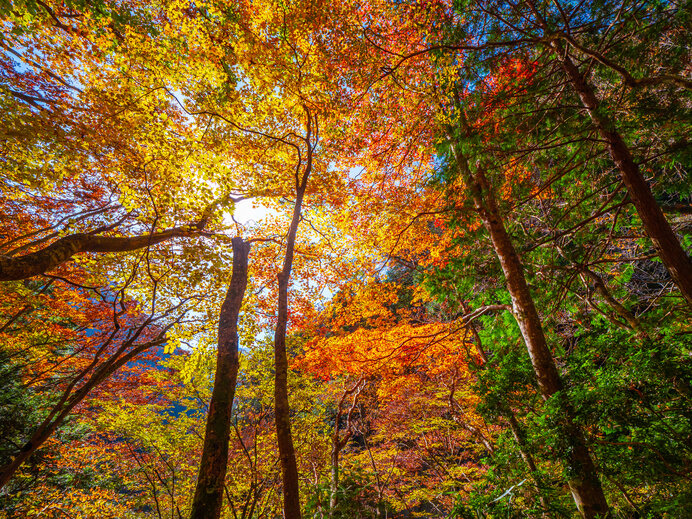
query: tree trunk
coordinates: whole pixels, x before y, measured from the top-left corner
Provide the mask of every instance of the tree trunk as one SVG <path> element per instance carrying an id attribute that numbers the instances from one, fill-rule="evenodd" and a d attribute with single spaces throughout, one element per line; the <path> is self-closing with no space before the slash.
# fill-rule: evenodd
<path id="1" fill-rule="evenodd" d="M 294 247 L 305 188 L 301 186 L 298 190 L 292 221 L 290 225 L 287 241 L 287 247 L 282 270 L 278 276 L 278 313 L 274 340 L 275 356 L 275 421 L 279 451 L 282 469 L 284 508 L 284 519 L 300 519 L 301 515 L 297 466 L 290 424 L 290 409 L 288 399 L 288 363 L 286 345 L 286 338 L 288 314 L 288 287 L 294 252 Z"/>
<path id="2" fill-rule="evenodd" d="M 648 336 L 642 325 L 641 321 L 631 312 L 612 296 L 609 291 L 600 275 L 584 266 L 580 266 L 579 272 L 585 276 L 588 276 L 593 281 L 596 291 L 613 310 L 626 322 L 630 329 L 637 333 L 640 337 L 645 338 Z"/>
<path id="3" fill-rule="evenodd" d="M 549 510 L 548 502 L 545 497 L 541 492 L 544 485 L 536 464 L 531 453 L 526 444 L 524 432 L 521 427 L 512 409 L 508 406 L 502 406 L 501 415 L 507 420 L 521 456 L 527 467 L 535 486 L 539 501 L 543 509 L 543 518 L 551 518 Z M 469 326 L 474 337 L 474 344 L 477 352 L 483 363 L 483 367 L 486 368 L 489 361 L 482 344 L 480 336 L 476 330 L 475 323 L 469 321 Z M 468 308 L 465 307 L 463 311 L 468 312 Z"/>
<path id="4" fill-rule="evenodd" d="M 334 424 L 334 430 L 332 436 L 332 446 L 330 456 L 330 486 L 329 519 L 334 516 L 338 502 L 339 479 L 340 475 L 339 466 L 339 459 L 341 450 L 345 447 L 352 436 L 352 415 L 356 407 L 357 401 L 363 388 L 364 377 L 361 377 L 352 388 L 345 390 L 337 405 L 337 409 Z M 349 395 L 353 395 L 353 401 L 346 415 L 346 431 L 343 437 L 340 437 L 339 430 L 339 425 L 343 416 L 342 407 L 346 399 Z"/>
<path id="5" fill-rule="evenodd" d="M 218 335 L 217 360 L 214 384 L 206 424 L 204 443 L 196 489 L 192 506 L 191 519 L 218 519 L 221 513 L 228 456 L 232 409 L 239 365 L 239 352 L 238 319 L 247 285 L 248 275 L 248 257 L 251 246 L 240 237 L 232 238 L 233 255 L 233 265 L 232 276 L 225 299 L 220 312 Z"/>
<path id="6" fill-rule="evenodd" d="M 288 317 L 288 288 L 294 255 L 296 235 L 301 216 L 302 205 L 312 166 L 314 144 L 312 140 L 312 125 L 313 117 L 308 108 L 304 106 L 307 122 L 304 140 L 307 149 L 306 160 L 302 175 L 299 175 L 301 160 L 299 154 L 299 162 L 296 172 L 296 199 L 286 241 L 286 250 L 282 269 L 278 276 L 278 295 L 277 322 L 274 339 L 275 375 L 275 422 L 282 473 L 284 519 L 301 519 L 301 513 L 298 473 L 290 422 L 290 408 L 288 398 L 288 363 L 286 345 L 286 337 Z"/>
<path id="7" fill-rule="evenodd" d="M 69 388 L 64 392 L 63 396 L 40 425 L 36 429 L 27 443 L 12 457 L 12 461 L 0 467 L 0 490 L 6 485 L 14 474 L 31 455 L 38 450 L 63 422 L 73 409 L 85 399 L 91 391 L 121 367 L 131 361 L 138 355 L 146 350 L 164 343 L 166 339 L 160 338 L 134 347 L 131 351 L 121 357 L 120 356 L 127 347 L 131 346 L 134 339 L 125 343 L 109 360 L 103 363 L 75 393 L 70 397 L 71 389 Z M 70 384 L 73 386 L 79 381 L 77 380 Z"/>
<path id="8" fill-rule="evenodd" d="M 496 254 L 506 279 L 506 286 L 511 297 L 514 315 L 526 345 L 542 397 L 547 400 L 560 391 L 562 387 L 555 363 L 546 341 L 541 322 L 525 278 L 522 264 L 506 230 L 488 183 L 481 168 L 477 167 L 476 174 L 472 173 L 469 167 L 467 158 L 454 151 L 458 171 L 471 191 L 474 204 L 486 229 L 489 234 Z M 587 448 L 583 432 L 573 419 L 573 413 L 568 402 L 560 397 L 560 406 L 563 417 L 563 433 L 569 445 L 567 460 L 571 475 L 568 483 L 575 502 L 579 511 L 584 518 L 606 517 L 610 512 L 594 465 Z"/>
<path id="9" fill-rule="evenodd" d="M 558 41 L 554 40 L 550 44 L 570 82 L 577 93 L 593 124 L 606 144 L 609 152 L 647 233 L 663 263 L 689 305 L 692 305 L 692 262 L 680 243 L 656 201 L 647 182 L 646 182 L 627 145 L 614 124 L 600 108 L 600 104 L 593 90 Z"/>
<path id="10" fill-rule="evenodd" d="M 548 501 L 542 493 L 544 486 L 543 482 L 537 467 L 525 441 L 524 432 L 511 409 L 507 409 L 504 413 L 505 418 L 507 419 L 513 436 L 517 445 L 521 456 L 528 468 L 531 477 L 535 486 L 540 504 L 543 510 L 542 517 L 547 519 L 551 517 Z"/>
<path id="11" fill-rule="evenodd" d="M 334 515 L 338 502 L 339 471 L 339 457 L 341 448 L 338 438 L 332 443 L 332 448 L 330 458 L 331 471 L 330 472 L 330 492 L 329 513 L 328 517 L 331 519 Z"/>

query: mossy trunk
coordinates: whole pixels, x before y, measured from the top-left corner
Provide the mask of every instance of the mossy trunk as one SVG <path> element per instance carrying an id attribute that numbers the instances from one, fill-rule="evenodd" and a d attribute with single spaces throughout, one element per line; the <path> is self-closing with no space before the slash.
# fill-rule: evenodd
<path id="1" fill-rule="evenodd" d="M 217 363 L 214 384 L 207 419 L 203 449 L 195 494 L 190 519 L 218 519 L 221 514 L 228 457 L 232 410 L 239 365 L 239 352 L 238 319 L 247 285 L 250 244 L 245 242 L 239 237 L 232 239 L 233 253 L 233 263 L 232 278 L 220 314 L 218 334 Z"/>

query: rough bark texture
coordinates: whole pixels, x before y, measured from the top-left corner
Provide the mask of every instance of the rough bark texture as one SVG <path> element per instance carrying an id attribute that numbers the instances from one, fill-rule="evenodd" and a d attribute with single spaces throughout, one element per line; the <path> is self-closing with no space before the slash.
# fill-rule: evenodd
<path id="1" fill-rule="evenodd" d="M 455 152 L 458 171 L 471 191 L 474 204 L 485 227 L 489 234 L 496 254 L 506 279 L 506 286 L 512 300 L 513 312 L 527 348 L 542 397 L 548 399 L 560 391 L 562 387 L 561 381 L 551 352 L 547 345 L 541 321 L 528 287 L 521 262 L 506 230 L 489 185 L 481 168 L 477 166 L 475 174 L 470 170 L 467 159 Z M 560 405 L 563 416 L 563 433 L 570 447 L 567 454 L 567 462 L 572 476 L 568 483 L 575 502 L 579 511 L 584 518 L 589 519 L 608 516 L 609 510 L 596 470 L 587 447 L 583 432 L 573 420 L 573 413 L 568 402 L 561 400 Z"/>
<path id="2" fill-rule="evenodd" d="M 692 262 L 680 243 L 656 201 L 648 184 L 634 160 L 630 150 L 614 124 L 601 109 L 600 103 L 593 90 L 558 40 L 554 39 L 549 43 L 559 62 L 587 112 L 594 126 L 605 143 L 646 231 L 663 263 L 689 305 L 692 305 Z M 540 23 L 546 31 L 550 30 L 546 22 L 537 14 Z"/>
<path id="3" fill-rule="evenodd" d="M 232 409 L 239 365 L 239 352 L 238 319 L 247 285 L 248 275 L 248 257 L 251 245 L 238 236 L 232 239 L 233 255 L 233 265 L 232 276 L 224 302 L 221 308 L 218 332 L 217 363 L 213 390 L 207 418 L 203 448 L 196 489 L 191 512 L 191 519 L 218 519 L 221 514 L 228 457 Z"/>
<path id="4" fill-rule="evenodd" d="M 43 249 L 18 257 L 0 256 L 0 281 L 8 281 L 25 279 L 42 274 L 55 268 L 68 260 L 76 254 L 87 252 L 103 253 L 124 252 L 141 249 L 176 237 L 188 235 L 198 227 L 174 228 L 163 232 L 131 237 L 108 237 L 79 233 L 63 237 Z"/>

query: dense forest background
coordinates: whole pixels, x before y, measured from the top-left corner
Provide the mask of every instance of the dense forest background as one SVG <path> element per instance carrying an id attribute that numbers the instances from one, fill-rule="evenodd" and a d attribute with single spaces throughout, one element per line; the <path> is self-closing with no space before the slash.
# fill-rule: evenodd
<path id="1" fill-rule="evenodd" d="M 692 109 L 692 9 L 688 0 L 401 0 L 0 0 L 0 518 L 320 518 L 683 518 L 692 516 L 692 149 L 689 140 Z"/>

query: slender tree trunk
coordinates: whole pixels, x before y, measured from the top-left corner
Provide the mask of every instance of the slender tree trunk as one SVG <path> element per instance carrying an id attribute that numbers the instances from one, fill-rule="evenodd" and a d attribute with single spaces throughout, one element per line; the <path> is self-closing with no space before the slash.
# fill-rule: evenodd
<path id="1" fill-rule="evenodd" d="M 587 276 L 593 281 L 596 291 L 613 310 L 626 322 L 630 329 L 636 332 L 641 337 L 646 338 L 647 334 L 642 325 L 641 321 L 631 312 L 612 296 L 600 275 L 586 267 L 580 267 L 580 274 Z"/>
<path id="2" fill-rule="evenodd" d="M 341 447 L 338 437 L 332 442 L 332 448 L 330 458 L 331 469 L 330 474 L 330 492 L 329 513 L 328 517 L 331 519 L 334 515 L 335 510 L 338 504 L 339 469 L 339 458 Z"/>
<path id="3" fill-rule="evenodd" d="M 458 170 L 471 192 L 474 204 L 489 235 L 506 280 L 506 286 L 511 296 L 514 315 L 526 345 L 542 397 L 547 400 L 561 390 L 562 386 L 553 357 L 547 344 L 540 319 L 526 281 L 522 264 L 506 230 L 488 183 L 481 168 L 477 167 L 474 175 L 469 167 L 467 158 L 454 151 Z M 609 516 L 609 509 L 596 470 L 587 447 L 583 432 L 573 419 L 574 414 L 568 402 L 561 398 L 560 405 L 563 416 L 563 433 L 569 445 L 567 460 L 571 474 L 568 484 L 578 509 L 582 516 L 587 519 Z"/>
<path id="4" fill-rule="evenodd" d="M 282 270 L 278 276 L 278 284 L 279 288 L 278 301 L 277 323 L 274 340 L 275 356 L 275 421 L 280 458 L 282 469 L 284 515 L 285 519 L 300 519 L 301 515 L 297 465 L 292 437 L 290 421 L 290 410 L 288 398 L 288 363 L 286 345 L 286 338 L 288 315 L 288 288 L 293 259 L 295 242 L 305 188 L 302 184 L 298 189 L 292 221 L 290 225 L 287 241 L 287 247 Z"/>
<path id="5" fill-rule="evenodd" d="M 76 392 L 70 398 L 68 390 L 60 401 L 53 409 L 43 423 L 39 425 L 25 445 L 12 457 L 12 461 L 0 467 L 0 490 L 4 487 L 16 472 L 31 455 L 36 452 L 64 421 L 71 411 L 85 399 L 91 391 L 121 367 L 146 350 L 161 344 L 166 341 L 161 338 L 134 347 L 131 351 L 121 357 L 110 359 L 102 364 Z M 127 342 L 125 346 L 122 346 L 116 356 L 121 354 L 131 343 Z"/>
<path id="6" fill-rule="evenodd" d="M 248 275 L 248 260 L 250 245 L 239 236 L 232 239 L 233 255 L 233 265 L 232 276 L 225 299 L 220 312 L 218 335 L 217 360 L 214 384 L 206 424 L 204 443 L 196 489 L 192 506 L 191 519 L 218 519 L 221 513 L 228 456 L 232 409 L 239 365 L 239 352 L 238 319 L 247 285 Z"/>
<path id="7" fill-rule="evenodd" d="M 543 494 L 541 494 L 541 489 L 544 485 L 536 464 L 526 444 L 524 432 L 521 427 L 512 409 L 507 406 L 501 411 L 503 417 L 507 420 L 521 456 L 527 466 L 537 492 L 539 501 L 544 510 L 543 515 L 544 518 L 550 518 L 548 502 Z M 487 367 L 488 362 L 488 358 L 483 347 L 480 337 L 473 322 L 469 322 L 469 326 L 474 337 L 474 342 L 476 350 L 483 363 L 483 367 Z M 468 311 L 466 307 L 464 310 Z"/>
<path id="8" fill-rule="evenodd" d="M 329 517 L 333 518 L 338 502 L 338 492 L 340 472 L 339 469 L 339 459 L 341 450 L 345 447 L 352 436 L 353 432 L 351 419 L 360 394 L 363 388 L 364 377 L 361 377 L 352 388 L 345 390 L 337 405 L 337 409 L 332 437 L 332 446 L 330 456 L 330 490 Z M 346 414 L 346 432 L 342 438 L 339 433 L 339 425 L 343 416 L 342 407 L 346 399 L 349 395 L 353 395 L 353 399 L 350 408 Z"/>
<path id="9" fill-rule="evenodd" d="M 286 339 L 288 316 L 288 289 L 294 254 L 297 231 L 301 217 L 302 206 L 307 185 L 312 170 L 314 145 L 313 140 L 313 117 L 308 107 L 303 105 L 306 115 L 306 133 L 303 138 L 307 151 L 305 164 L 300 175 L 301 158 L 299 153 L 299 162 L 296 169 L 296 199 L 286 241 L 286 250 L 282 269 L 278 276 L 278 292 L 277 323 L 274 336 L 275 378 L 274 398 L 275 402 L 275 423 L 282 473 L 284 519 L 301 519 L 301 514 L 298 472 L 292 436 L 290 420 L 290 408 L 288 398 L 288 362 L 286 346 Z"/>
<path id="10" fill-rule="evenodd" d="M 477 441 L 482 444 L 489 454 L 494 454 L 495 450 L 491 442 L 483 433 L 480 429 L 472 425 L 465 420 L 465 413 L 463 407 L 455 400 L 456 386 L 456 374 L 452 381 L 452 385 L 448 399 L 450 412 L 453 417 L 453 420 L 473 436 L 474 436 Z M 469 326 L 473 326 L 471 323 Z"/>
<path id="11" fill-rule="evenodd" d="M 553 39 L 549 44 L 587 112 L 594 126 L 605 143 L 646 231 L 663 263 L 689 305 L 692 305 L 692 262 L 680 243 L 656 201 L 649 186 L 633 158 L 631 151 L 618 131 L 614 123 L 601 108 L 600 103 L 593 89 L 588 83 L 559 40 Z M 545 32 L 550 33 L 550 28 L 537 9 L 532 0 L 528 3 Z"/>
<path id="12" fill-rule="evenodd" d="M 547 500 L 541 492 L 544 484 L 534 460 L 526 444 L 524 432 L 511 409 L 504 411 L 504 417 L 508 420 L 509 426 L 518 448 L 521 456 L 528 468 L 538 494 L 538 499 L 543 510 L 542 517 L 547 518 L 551 517 L 549 505 Z"/>

